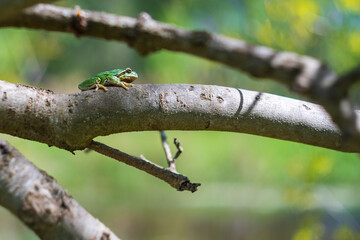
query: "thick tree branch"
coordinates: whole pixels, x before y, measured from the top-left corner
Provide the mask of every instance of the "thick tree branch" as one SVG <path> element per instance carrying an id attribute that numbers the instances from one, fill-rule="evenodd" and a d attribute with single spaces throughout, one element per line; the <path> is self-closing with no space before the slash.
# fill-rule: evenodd
<path id="1" fill-rule="evenodd" d="M 151 162 L 143 158 L 138 158 L 127 154 L 118 150 L 105 145 L 96 141 L 92 141 L 89 148 L 99 153 L 107 156 L 129 165 L 146 172 L 166 182 L 177 190 L 182 191 L 187 190 L 193 192 L 197 191 L 197 187 L 201 185 L 197 183 L 191 183 L 189 179 L 185 176 L 178 173 L 162 167 Z"/>
<path id="2" fill-rule="evenodd" d="M 6 142 L 0 139 L 0 205 L 4 207 L 13 213 L 42 239 L 60 240 L 65 239 L 93 239 L 99 240 L 108 239 L 114 240 L 118 239 L 112 232 L 97 219 L 92 216 L 73 199 L 53 178 L 37 168 L 20 154 L 16 149 L 12 147 Z"/>
<path id="3" fill-rule="evenodd" d="M 123 41 L 143 55 L 162 49 L 183 52 L 216 61 L 245 72 L 255 77 L 264 78 L 269 78 L 282 83 L 323 105 L 330 114 L 333 120 L 340 128 L 346 137 L 353 137 L 360 143 L 360 126 L 355 112 L 346 92 L 343 96 L 339 97 L 343 92 L 341 88 L 337 88 L 338 76 L 320 61 L 311 57 L 288 52 L 278 52 L 268 47 L 251 45 L 243 41 L 201 31 L 189 31 L 166 24 L 155 21 L 146 13 L 141 14 L 138 19 L 103 13 L 69 9 L 43 4 L 39 4 L 24 11 L 11 19 L 0 22 L 0 27 L 23 27 L 65 32 L 73 32 L 77 36 L 88 36 Z"/>
<path id="4" fill-rule="evenodd" d="M 0 132 L 49 144 L 72 151 L 86 148 L 96 136 L 102 136 L 121 132 L 155 130 L 197 130 L 226 131 L 246 133 L 303 143 L 346 152 L 360 152 L 359 143 L 352 140 L 344 141 L 340 132 L 331 120 L 328 114 L 319 105 L 269 94 L 217 86 L 179 84 L 157 85 L 148 84 L 142 85 L 136 84 L 127 91 L 117 87 L 109 87 L 109 92 L 99 91 L 88 91 L 72 94 L 55 94 L 50 91 L 27 86 L 0 81 Z"/>

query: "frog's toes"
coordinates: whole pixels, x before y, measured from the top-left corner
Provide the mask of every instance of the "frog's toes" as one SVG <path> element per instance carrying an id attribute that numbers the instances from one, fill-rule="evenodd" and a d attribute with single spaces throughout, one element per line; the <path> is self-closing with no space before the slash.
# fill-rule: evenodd
<path id="1" fill-rule="evenodd" d="M 109 90 L 103 85 L 99 85 L 99 89 L 100 88 L 107 92 Z"/>
<path id="2" fill-rule="evenodd" d="M 104 85 L 100 84 L 96 84 L 96 87 L 94 91 L 95 92 L 100 88 L 107 92 L 108 90 Z"/>
<path id="3" fill-rule="evenodd" d="M 111 83 L 115 86 L 116 86 L 124 88 L 126 90 L 130 89 L 129 88 L 125 86 L 124 82 L 121 82 L 117 83 Z"/>

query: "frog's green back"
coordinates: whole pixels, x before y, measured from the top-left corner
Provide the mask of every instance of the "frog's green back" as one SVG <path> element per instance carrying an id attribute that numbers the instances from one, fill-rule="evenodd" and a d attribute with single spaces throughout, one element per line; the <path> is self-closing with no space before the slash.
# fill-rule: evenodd
<path id="1" fill-rule="evenodd" d="M 85 80 L 81 83 L 78 86 L 80 90 L 85 91 L 83 90 L 88 90 L 93 88 L 97 89 L 95 91 L 100 87 L 107 91 L 107 89 L 102 85 L 110 85 L 121 86 L 127 90 L 129 89 L 124 85 L 128 85 L 132 86 L 132 82 L 138 78 L 138 77 L 137 73 L 133 71 L 129 68 L 125 69 L 116 69 L 99 73 L 90 78 Z"/>
<path id="2" fill-rule="evenodd" d="M 93 76 L 96 77 L 100 77 L 108 75 L 116 75 L 125 70 L 122 69 L 115 69 L 113 70 L 105 71 L 97 74 Z"/>

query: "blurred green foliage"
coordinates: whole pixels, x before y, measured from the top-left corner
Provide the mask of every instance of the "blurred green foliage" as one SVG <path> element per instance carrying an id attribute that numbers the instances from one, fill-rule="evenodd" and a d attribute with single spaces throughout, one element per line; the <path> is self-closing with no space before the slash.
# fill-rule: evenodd
<path id="1" fill-rule="evenodd" d="M 181 141 L 184 151 L 177 163 L 178 170 L 192 180 L 203 184 L 197 192 L 193 194 L 175 191 L 164 183 L 137 170 L 95 153 L 76 152 L 76 155 L 42 144 L 4 135 L 0 137 L 6 139 L 31 161 L 54 177 L 90 212 L 125 239 L 291 239 L 295 240 L 320 239 L 359 239 L 359 201 L 360 162 L 358 155 L 342 153 L 300 144 L 243 134 L 212 132 L 188 132 L 172 131 L 168 133 L 169 141 L 176 136 Z M 356 0 L 276 0 L 258 1 L 213 0 L 127 1 L 89 1 L 59 1 L 58 5 L 72 8 L 78 4 L 84 9 L 94 10 L 135 17 L 142 11 L 148 12 L 154 19 L 189 29 L 205 30 L 244 40 L 254 44 L 266 45 L 279 50 L 291 51 L 319 58 L 339 72 L 349 69 L 360 61 L 360 2 Z M 140 77 L 135 83 L 187 83 L 214 84 L 267 92 L 297 98 L 284 87 L 270 81 L 254 81 L 246 75 L 219 64 L 184 54 L 162 51 L 143 58 L 125 44 L 89 38 L 78 38 L 69 34 L 21 29 L 0 29 L 0 79 L 15 83 L 21 83 L 51 89 L 58 93 L 78 92 L 77 83 L 101 71 L 122 67 L 131 67 L 139 73 Z M 161 165 L 166 166 L 158 132 L 121 133 L 96 139 L 135 156 L 143 155 Z M 0 209 L 0 239 L 37 239 L 29 231 L 4 210 Z M 358 90 L 353 90 L 354 99 L 360 99 Z"/>

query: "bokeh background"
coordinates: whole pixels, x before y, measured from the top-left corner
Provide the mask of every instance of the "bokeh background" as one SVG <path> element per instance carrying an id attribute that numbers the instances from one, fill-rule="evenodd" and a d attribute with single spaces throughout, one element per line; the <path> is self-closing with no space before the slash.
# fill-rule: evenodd
<path id="1" fill-rule="evenodd" d="M 295 240 L 330 239 L 339 240 L 360 239 L 360 160 L 358 154 L 343 153 L 311 146 L 244 134 L 221 132 L 200 132 L 168 131 L 169 142 L 175 137 L 181 141 L 184 151 L 177 163 L 178 171 L 203 184 L 196 193 L 178 192 L 159 180 L 130 167 L 93 152 L 87 153 L 77 151 L 76 155 L 47 145 L 1 134 L 0 137 L 8 141 L 37 166 L 56 178 L 82 206 L 108 226 L 123 239 L 290 239 Z M 360 0 L 285 0 L 281 1 L 239 0 L 192 0 L 148 1 L 143 0 L 123 1 L 58 1 L 56 5 L 73 8 L 76 4 L 85 9 L 136 17 L 145 10 L 155 19 L 189 29 L 205 30 L 244 40 L 252 43 L 313 56 L 322 60 L 338 72 L 344 72 L 360 62 Z M 0 29 L 0 80 L 25 84 L 52 90 L 57 93 L 69 93 L 78 92 L 77 83 L 99 72 L 116 68 L 130 67 L 137 71 L 140 77 L 135 83 L 187 83 L 212 84 L 267 92 L 300 99 L 284 87 L 271 81 L 252 80 L 247 76 L 222 65 L 180 53 L 161 51 L 143 58 L 123 43 L 83 37 L 79 39 L 70 34 L 20 29 Z M 136 132 L 100 137 L 95 139 L 136 156 L 143 155 L 159 164 L 166 166 L 158 132 Z M 0 239 L 39 239 L 5 209 L 0 208 Z M 360 98 L 358 86 L 351 93 L 356 104 Z"/>

